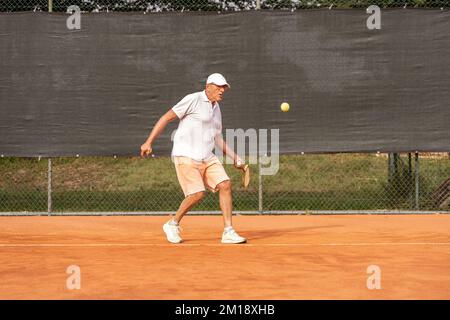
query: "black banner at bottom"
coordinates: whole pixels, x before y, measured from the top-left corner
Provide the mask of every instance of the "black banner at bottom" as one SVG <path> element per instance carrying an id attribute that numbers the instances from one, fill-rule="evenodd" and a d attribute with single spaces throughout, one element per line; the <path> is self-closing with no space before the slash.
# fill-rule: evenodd
<path id="1" fill-rule="evenodd" d="M 388 313 L 395 311 L 401 312 L 402 316 L 429 316 L 431 311 L 434 313 L 447 310 L 450 306 L 450 301 L 331 301 L 265 300 L 157 300 L 145 301 L 125 300 L 115 301 L 111 300 L 105 301 L 81 301 L 3 301 L 0 305 L 3 312 L 9 311 L 16 316 L 29 312 L 35 316 L 40 314 L 46 318 L 50 315 L 57 315 L 59 319 L 66 316 L 75 317 L 84 317 L 89 314 L 89 318 L 111 316 L 127 319 L 174 319 L 178 320 L 191 319 L 247 319 L 274 320 L 303 318 L 312 316 L 315 318 L 330 315 L 334 317 L 339 316 L 362 318 L 384 317 Z"/>

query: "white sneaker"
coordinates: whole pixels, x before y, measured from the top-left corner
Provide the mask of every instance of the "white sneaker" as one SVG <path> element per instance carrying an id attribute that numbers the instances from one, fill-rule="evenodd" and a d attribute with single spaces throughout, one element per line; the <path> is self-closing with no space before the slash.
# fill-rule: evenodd
<path id="1" fill-rule="evenodd" d="M 172 225 L 169 223 L 170 221 L 163 225 L 163 230 L 166 234 L 167 238 L 168 241 L 172 243 L 180 243 L 183 241 L 182 240 L 179 234 L 180 232 L 180 226 L 178 225 Z"/>
<path id="2" fill-rule="evenodd" d="M 232 229 L 228 231 L 224 231 L 221 242 L 223 243 L 230 244 L 244 243 L 247 241 L 246 238 L 239 236 L 235 230 L 233 229 Z"/>

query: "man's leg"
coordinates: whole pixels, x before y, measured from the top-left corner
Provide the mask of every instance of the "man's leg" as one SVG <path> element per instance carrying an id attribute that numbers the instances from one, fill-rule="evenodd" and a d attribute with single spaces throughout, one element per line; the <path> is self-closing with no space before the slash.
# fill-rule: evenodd
<path id="1" fill-rule="evenodd" d="M 180 243 L 182 240 L 179 234 L 180 230 L 179 223 L 185 214 L 203 198 L 204 194 L 204 186 L 202 177 L 198 167 L 191 159 L 184 157 L 174 157 L 174 161 L 177 175 L 179 182 L 184 194 L 187 195 L 180 205 L 178 210 L 175 216 L 163 225 L 163 229 L 166 234 L 168 241 L 172 243 Z"/>
<path id="2" fill-rule="evenodd" d="M 222 211 L 223 219 L 224 223 L 224 227 L 231 227 L 232 225 L 232 192 L 230 179 L 222 182 L 217 185 L 217 189 L 219 190 L 219 195 L 220 207 Z"/>
<path id="3" fill-rule="evenodd" d="M 231 182 L 221 163 L 218 161 L 207 167 L 205 175 L 206 183 L 209 189 L 213 191 L 219 191 L 219 201 L 222 212 L 224 225 L 224 231 L 222 235 L 222 243 L 241 243 L 246 242 L 246 239 L 237 234 L 232 225 L 232 193 Z"/>
<path id="4" fill-rule="evenodd" d="M 174 218 L 173 219 L 174 222 L 178 224 L 186 213 L 193 207 L 202 200 L 206 192 L 202 191 L 187 196 L 182 202 Z"/>
<path id="5" fill-rule="evenodd" d="M 203 199 L 205 192 L 204 193 L 205 188 L 204 187 L 203 178 L 201 174 L 201 167 L 191 159 L 186 157 L 174 157 L 173 159 L 174 161 L 177 177 L 184 194 L 187 195 L 181 203 L 173 220 L 174 224 L 178 224 L 186 213 L 193 207 Z"/>
<path id="6" fill-rule="evenodd" d="M 217 187 L 219 191 L 220 206 L 222 211 L 224 223 L 224 232 L 222 236 L 222 243 L 242 243 L 246 242 L 246 239 L 238 235 L 232 226 L 232 198 L 231 183 L 229 179 L 218 184 Z"/>
<path id="7" fill-rule="evenodd" d="M 163 225 L 163 229 L 166 234 L 168 241 L 172 243 L 178 243 L 183 242 L 179 234 L 180 232 L 179 223 L 184 215 L 203 198 L 204 193 L 205 192 L 201 191 L 196 193 L 189 195 L 183 200 L 174 218 L 170 220 Z"/>

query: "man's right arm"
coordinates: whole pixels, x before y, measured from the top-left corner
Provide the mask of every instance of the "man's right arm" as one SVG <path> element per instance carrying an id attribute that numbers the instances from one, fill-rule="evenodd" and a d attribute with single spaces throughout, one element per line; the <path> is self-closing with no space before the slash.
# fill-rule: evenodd
<path id="1" fill-rule="evenodd" d="M 176 113 L 171 109 L 163 115 L 158 121 L 152 130 L 144 144 L 141 145 L 141 155 L 143 158 L 146 154 L 147 155 L 151 154 L 152 150 L 152 145 L 155 140 L 164 130 L 168 123 L 176 119 L 177 117 Z"/>

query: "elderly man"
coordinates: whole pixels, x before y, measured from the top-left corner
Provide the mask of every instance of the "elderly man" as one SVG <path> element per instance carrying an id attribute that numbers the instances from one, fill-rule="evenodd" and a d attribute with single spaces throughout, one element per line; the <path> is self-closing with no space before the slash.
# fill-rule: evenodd
<path id="1" fill-rule="evenodd" d="M 237 154 L 227 146 L 221 135 L 222 129 L 221 111 L 218 102 L 222 100 L 224 94 L 230 87 L 225 78 L 220 74 L 214 73 L 207 78 L 205 90 L 187 95 L 159 119 L 146 141 L 141 147 L 141 156 L 144 157 L 152 152 L 152 145 L 156 138 L 161 134 L 168 123 L 178 118 L 180 122 L 174 138 L 172 156 L 179 182 L 185 196 L 175 216 L 162 226 L 169 242 L 174 243 L 182 242 L 179 232 L 179 224 L 184 215 L 199 202 L 205 195 L 205 186 L 213 192 L 219 191 L 220 207 L 222 211 L 224 224 L 224 231 L 222 235 L 222 243 L 245 243 L 246 239 L 238 235 L 232 225 L 232 193 L 230 180 L 218 158 L 214 155 L 213 150 L 216 144 L 228 156 L 232 159 L 236 168 L 241 168 L 244 164 Z"/>

